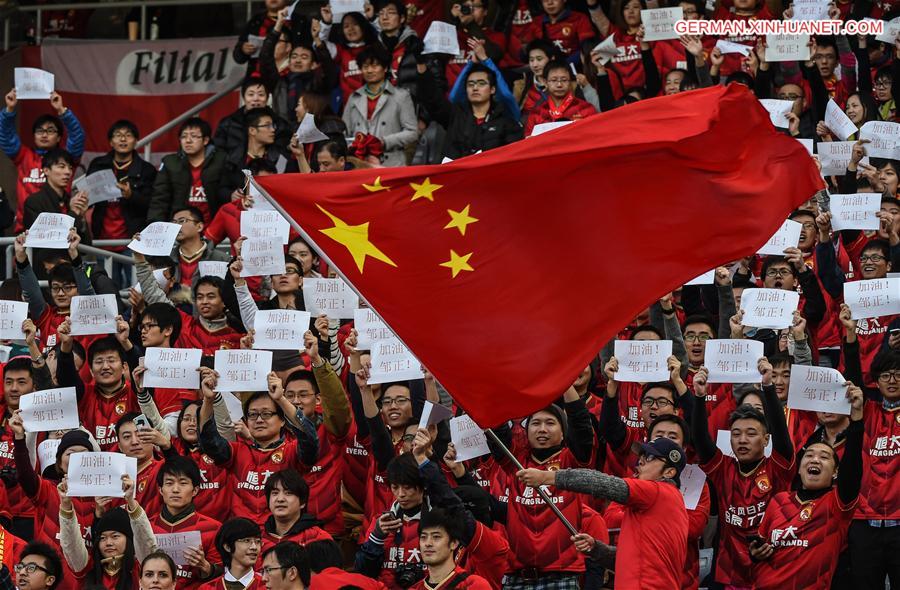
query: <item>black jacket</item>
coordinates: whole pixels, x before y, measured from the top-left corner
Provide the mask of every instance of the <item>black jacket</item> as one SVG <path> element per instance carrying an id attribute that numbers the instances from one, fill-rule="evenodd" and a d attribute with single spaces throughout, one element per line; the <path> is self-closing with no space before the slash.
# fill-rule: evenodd
<path id="1" fill-rule="evenodd" d="M 53 213 L 64 213 L 73 216 L 69 211 L 69 201 L 72 195 L 65 192 L 61 197 L 46 183 L 39 191 L 28 196 L 24 204 L 23 219 L 23 224 L 26 229 L 30 228 L 40 213 L 44 212 Z M 80 237 L 83 244 L 91 244 L 91 234 L 86 221 L 84 217 L 76 217 L 74 226 Z"/>
<path id="2" fill-rule="evenodd" d="M 172 212 L 187 205 L 192 183 L 190 167 L 185 154 L 180 151 L 165 157 L 155 180 L 147 217 L 147 222 L 162 221 L 170 221 Z M 231 191 L 222 183 L 226 165 L 226 153 L 208 145 L 201 173 L 201 179 L 209 206 L 211 218 L 218 211 L 219 207 L 229 201 Z"/>
<path id="3" fill-rule="evenodd" d="M 132 164 L 128 168 L 126 176 L 132 190 L 132 197 L 119 200 L 129 235 L 139 232 L 146 224 L 149 205 L 157 172 L 154 166 L 144 160 L 134 151 Z M 94 206 L 91 225 L 93 234 L 99 237 L 102 231 L 108 202 L 101 202 Z M 92 160 L 87 170 L 87 174 L 108 169 L 113 169 L 114 153 L 110 152 Z"/>
<path id="4" fill-rule="evenodd" d="M 232 55 L 235 62 L 241 64 L 248 63 L 248 75 L 257 69 L 258 59 L 247 56 L 242 50 L 242 46 L 251 34 L 259 36 L 261 29 L 267 17 L 267 12 L 264 10 L 252 16 L 238 38 L 233 50 Z M 302 42 L 311 43 L 310 20 L 299 10 L 295 10 L 289 23 L 291 40 L 292 45 Z"/>
<path id="5" fill-rule="evenodd" d="M 247 143 L 247 129 L 245 119 L 245 108 L 241 107 L 231 114 L 221 120 L 216 129 L 212 142 L 216 148 L 229 154 L 237 150 L 245 150 Z M 281 148 L 284 152 L 288 151 L 293 130 L 293 126 L 283 118 L 276 114 L 274 121 L 276 128 L 275 144 Z"/>

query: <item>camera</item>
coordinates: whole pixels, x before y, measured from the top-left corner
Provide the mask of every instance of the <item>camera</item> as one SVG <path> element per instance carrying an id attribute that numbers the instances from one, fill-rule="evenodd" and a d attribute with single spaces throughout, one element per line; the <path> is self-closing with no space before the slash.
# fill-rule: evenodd
<path id="1" fill-rule="evenodd" d="M 460 11 L 462 15 L 466 15 L 467 16 L 472 14 L 472 6 L 467 4 L 462 4 L 460 7 Z"/>
<path id="2" fill-rule="evenodd" d="M 397 565 L 394 575 L 395 583 L 400 587 L 405 589 L 409 588 L 425 577 L 425 570 L 419 565 L 407 563 L 402 563 Z"/>

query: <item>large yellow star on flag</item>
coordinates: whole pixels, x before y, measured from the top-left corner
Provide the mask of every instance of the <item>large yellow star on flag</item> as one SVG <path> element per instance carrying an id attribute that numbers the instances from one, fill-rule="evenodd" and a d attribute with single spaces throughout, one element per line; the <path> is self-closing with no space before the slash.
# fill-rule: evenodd
<path id="1" fill-rule="evenodd" d="M 410 187 L 414 189 L 415 192 L 410 201 L 414 201 L 420 198 L 425 198 L 431 201 L 434 201 L 434 192 L 443 187 L 443 185 L 434 184 L 430 182 L 430 177 L 426 177 L 423 183 L 419 184 L 415 183 L 410 183 Z"/>
<path id="2" fill-rule="evenodd" d="M 468 225 L 479 221 L 478 219 L 470 216 L 469 213 L 470 205 L 466 205 L 461 211 L 455 211 L 448 209 L 447 212 L 450 216 L 452 220 L 442 229 L 449 229 L 456 227 L 460 232 L 464 237 Z"/>
<path id="3" fill-rule="evenodd" d="M 351 254 L 360 272 L 363 272 L 365 260 L 367 256 L 381 261 L 394 267 L 398 266 L 369 240 L 369 222 L 358 225 L 351 226 L 322 207 L 317 205 L 319 209 L 329 217 L 335 225 L 334 227 L 318 230 L 335 241 L 345 246 Z"/>
<path id="4" fill-rule="evenodd" d="M 439 266 L 451 269 L 452 274 L 452 278 L 454 278 L 462 271 L 474 271 L 473 267 L 468 262 L 473 253 L 471 252 L 462 256 L 458 255 L 452 248 L 450 251 L 450 260 L 439 264 Z"/>

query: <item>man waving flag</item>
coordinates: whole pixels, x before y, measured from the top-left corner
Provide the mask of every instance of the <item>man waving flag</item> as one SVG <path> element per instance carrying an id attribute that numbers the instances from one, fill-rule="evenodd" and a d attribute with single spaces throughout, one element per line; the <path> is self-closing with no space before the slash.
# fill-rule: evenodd
<path id="1" fill-rule="evenodd" d="M 265 176 L 257 181 L 305 231 L 318 248 L 344 275 L 481 427 L 488 427 L 542 408 L 561 395 L 606 342 L 653 300 L 714 266 L 754 253 L 780 226 L 789 212 L 824 186 L 812 160 L 799 142 L 774 130 L 766 111 L 745 87 L 735 84 L 645 101 L 625 107 L 613 117 L 602 114 L 526 140 L 445 165 L 359 170 L 337 174 Z"/>

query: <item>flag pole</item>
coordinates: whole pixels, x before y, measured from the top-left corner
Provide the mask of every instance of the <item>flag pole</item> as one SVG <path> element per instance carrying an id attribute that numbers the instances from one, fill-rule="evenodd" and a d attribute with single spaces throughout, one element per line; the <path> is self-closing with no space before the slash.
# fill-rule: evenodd
<path id="1" fill-rule="evenodd" d="M 368 307 L 385 325 L 389 325 L 341 270 L 326 254 L 305 229 L 287 213 L 285 209 L 262 188 L 253 178 L 249 177 L 251 183 L 276 211 L 280 213 L 311 247 L 315 248 L 317 252 L 337 273 L 352 290 L 365 302 Z M 539 485 L 536 490 L 541 498 L 572 535 L 577 535 L 579 532 L 554 503 L 546 491 Z M 519 470 L 525 469 L 524 467 L 511 451 L 491 429 L 485 429 L 485 433 L 503 452 Z M 395 337 L 411 350 L 396 333 L 394 333 Z"/>

